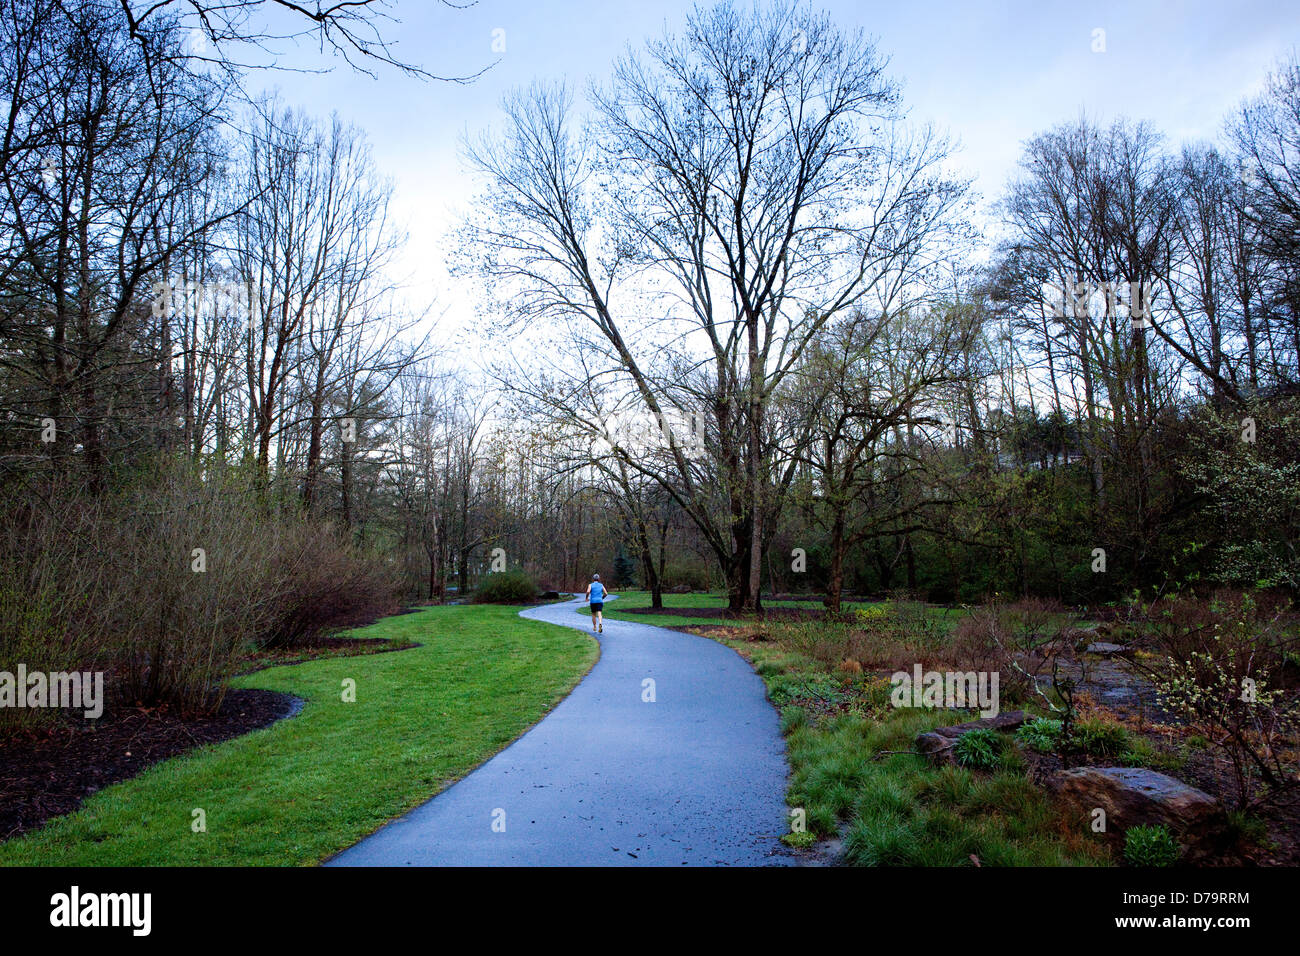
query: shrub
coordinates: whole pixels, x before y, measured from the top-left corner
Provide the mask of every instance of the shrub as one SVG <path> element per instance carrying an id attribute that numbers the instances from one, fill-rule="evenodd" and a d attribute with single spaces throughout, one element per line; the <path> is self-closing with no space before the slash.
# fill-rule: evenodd
<path id="1" fill-rule="evenodd" d="M 886 619 L 891 625 L 896 638 L 901 640 L 915 661 L 933 654 L 940 654 L 948 645 L 950 636 L 947 627 L 921 602 L 894 598 L 890 606 L 890 611 Z"/>
<path id="2" fill-rule="evenodd" d="M 982 769 L 992 769 L 998 764 L 1002 743 L 999 733 L 991 729 L 977 729 L 962 734 L 954 745 L 954 755 L 959 765 L 969 768 Z"/>
<path id="3" fill-rule="evenodd" d="M 267 516 L 255 493 L 237 477 L 218 474 L 202 478 L 195 469 L 180 464 L 146 473 L 111 501 L 99 534 L 112 563 L 107 625 L 116 642 L 121 671 L 118 683 L 124 700 L 152 706 L 167 705 L 189 714 L 215 710 L 220 704 L 237 657 L 261 639 L 275 620 L 276 606 L 285 595 L 275 581 L 274 543 L 279 536 L 280 524 Z"/>
<path id="4" fill-rule="evenodd" d="M 1059 636 L 1066 609 L 1058 600 L 1045 598 L 1032 597 L 1022 599 L 1003 608 L 1001 614 L 1005 625 L 1012 635 L 1018 649 L 1028 651 Z"/>
<path id="5" fill-rule="evenodd" d="M 1013 634 L 1002 619 L 997 606 L 989 605 L 973 609 L 970 615 L 960 620 L 953 631 L 950 648 L 950 655 L 953 665 L 962 670 L 999 674 L 999 692 L 1007 701 L 1014 702 L 1025 700 L 1031 692 L 1033 684 L 1030 675 L 1016 660 L 1013 648 Z"/>
<path id="6" fill-rule="evenodd" d="M 112 630 L 100 624 L 112 597 L 111 581 L 105 579 L 111 555 L 104 553 L 98 534 L 104 520 L 96 503 L 86 501 L 75 488 L 55 484 L 43 501 L 34 496 L 9 500 L 0 518 L 0 671 L 14 673 L 21 663 L 31 672 L 98 669 L 110 659 L 108 643 Z M 0 731 L 49 723 L 60 715 L 54 708 L 5 708 L 0 708 Z"/>
<path id="7" fill-rule="evenodd" d="M 15 673 L 19 665 L 25 665 L 29 672 L 47 672 L 80 669 L 84 662 L 83 632 L 75 626 L 76 614 L 64 612 L 67 605 L 46 580 L 38 582 L 35 590 L 25 592 L 13 583 L 22 580 L 21 571 L 0 567 L 0 671 Z M 57 712 L 51 708 L 3 707 L 0 711 L 0 731 L 44 724 L 54 719 Z M 72 594 L 74 605 L 85 599 L 85 594 Z M 26 693 L 26 687 L 17 687 L 18 694 Z"/>
<path id="8" fill-rule="evenodd" d="M 1109 758 L 1118 757 L 1129 749 L 1130 734 L 1122 725 L 1094 719 L 1080 721 L 1075 725 L 1072 743 L 1080 750 L 1092 756 Z"/>
<path id="9" fill-rule="evenodd" d="M 249 647 L 270 642 L 292 643 L 331 627 L 346 626 L 392 609 L 399 586 L 387 563 L 359 549 L 324 525 L 305 523 L 295 512 L 278 513 L 238 470 L 209 467 L 205 474 L 189 464 L 145 461 L 117 491 L 95 495 L 74 487 L 56 487 L 44 496 L 16 501 L 0 520 L 0 640 L 0 671 L 22 661 L 32 670 L 104 670 L 108 704 L 127 702 L 199 715 L 219 708 L 235 664 Z M 11 727 L 13 710 L 0 716 Z"/>
<path id="10" fill-rule="evenodd" d="M 538 592 L 537 585 L 527 573 L 519 569 L 489 574 L 483 578 L 473 596 L 474 603 L 517 604 L 530 602 L 536 599 Z"/>
<path id="11" fill-rule="evenodd" d="M 379 556 L 357 547 L 325 523 L 283 525 L 267 543 L 268 587 L 278 596 L 272 610 L 272 618 L 259 642 L 266 646 L 296 646 L 309 643 L 327 631 L 365 624 L 397 610 L 404 590 L 400 574 Z"/>
<path id="12" fill-rule="evenodd" d="M 1038 751 L 1050 754 L 1056 750 L 1059 744 L 1063 726 L 1062 721 L 1048 718 L 1034 718 L 1021 726 L 1016 733 L 1016 739 Z"/>
<path id="13" fill-rule="evenodd" d="M 853 620 L 860 625 L 866 625 L 889 620 L 892 616 L 892 610 L 889 604 L 877 603 L 855 608 L 852 613 Z"/>
<path id="14" fill-rule="evenodd" d="M 23 659 L 29 668 L 44 670 L 104 670 L 108 703 L 126 701 L 199 713 L 219 707 L 235 659 L 269 618 L 257 548 L 265 537 L 265 522 L 220 474 L 204 479 L 187 466 L 144 467 L 125 491 L 95 496 L 78 487 L 58 486 L 45 495 L 14 503 L 0 530 L 0 564 L 9 583 L 0 595 L 0 665 Z"/>
<path id="15" fill-rule="evenodd" d="M 1178 859 L 1180 852 L 1178 843 L 1164 824 L 1152 826 L 1140 825 L 1129 828 L 1125 835 L 1124 857 L 1130 865 L 1143 867 L 1164 867 L 1173 865 Z"/>
<path id="16" fill-rule="evenodd" d="M 1209 602 L 1188 597 L 1167 598 L 1144 609 L 1155 654 L 1133 662 L 1151 678 L 1164 706 L 1196 727 L 1213 731 L 1207 735 L 1224 753 L 1232 767 L 1238 810 L 1250 806 L 1261 783 L 1275 793 L 1296 785 L 1293 737 L 1300 724 L 1300 695 L 1276 685 L 1275 677 L 1285 654 L 1295 645 L 1294 624 L 1283 608 L 1262 609 L 1252 596 L 1220 591 Z"/>
<path id="17" fill-rule="evenodd" d="M 1209 539 L 1207 570 L 1212 579 L 1261 586 L 1282 586 L 1294 592 L 1300 585 L 1300 551 L 1294 545 L 1300 534 L 1300 402 L 1290 397 L 1247 412 L 1259 421 L 1260 434 L 1253 441 L 1241 441 L 1241 411 L 1203 405 L 1189 421 L 1189 447 L 1179 470 L 1205 501 L 1206 526 L 1201 530 Z"/>

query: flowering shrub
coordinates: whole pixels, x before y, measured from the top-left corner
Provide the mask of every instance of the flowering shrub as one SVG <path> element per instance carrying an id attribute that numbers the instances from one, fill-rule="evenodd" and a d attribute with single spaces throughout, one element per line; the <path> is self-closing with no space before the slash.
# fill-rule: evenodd
<path id="1" fill-rule="evenodd" d="M 1188 598 L 1167 599 L 1148 610 L 1149 628 L 1159 654 L 1136 665 L 1148 672 L 1165 707 L 1200 729 L 1203 735 L 1227 756 L 1233 768 L 1239 807 L 1245 807 L 1255 799 L 1260 784 L 1274 792 L 1297 782 L 1292 736 L 1300 726 L 1300 704 L 1295 693 L 1271 684 L 1272 675 L 1290 651 L 1293 624 L 1281 609 L 1264 614 L 1250 595 L 1219 595 L 1207 603 Z"/>

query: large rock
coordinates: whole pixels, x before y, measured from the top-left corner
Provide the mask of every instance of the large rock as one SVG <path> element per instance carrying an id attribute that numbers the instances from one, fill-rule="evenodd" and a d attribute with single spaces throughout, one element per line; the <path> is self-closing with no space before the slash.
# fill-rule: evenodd
<path id="1" fill-rule="evenodd" d="M 970 731 L 978 729 L 1012 730 L 1025 722 L 1025 715 L 1023 711 L 1018 710 L 1001 714 L 991 718 L 983 718 L 956 725 L 941 727 L 917 736 L 915 743 L 916 750 L 936 763 L 955 763 L 955 756 L 952 749 L 959 737 Z"/>
<path id="2" fill-rule="evenodd" d="M 928 732 L 916 736 L 915 747 L 918 752 L 926 756 L 934 763 L 955 763 L 953 748 L 956 738 L 947 737 L 934 732 Z"/>
<path id="3" fill-rule="evenodd" d="M 1090 816 L 1097 807 L 1106 812 L 1107 835 L 1118 842 L 1129 828 L 1136 825 L 1166 825 L 1195 856 L 1202 852 L 1210 852 L 1222 830 L 1225 817 L 1222 807 L 1215 798 L 1172 777 L 1144 768 L 1110 767 L 1084 767 L 1060 771 L 1049 780 L 1049 787 L 1063 799 Z"/>
<path id="4" fill-rule="evenodd" d="M 1099 641 L 1088 644 L 1086 649 L 1086 653 L 1095 654 L 1103 656 L 1113 656 L 1127 653 L 1131 649 L 1126 645 Z"/>
<path id="5" fill-rule="evenodd" d="M 933 732 L 954 739 L 970 731 L 980 729 L 1009 730 L 1015 729 L 1025 722 L 1025 715 L 1022 709 L 999 714 L 995 717 L 978 719 L 955 725 L 936 728 Z"/>

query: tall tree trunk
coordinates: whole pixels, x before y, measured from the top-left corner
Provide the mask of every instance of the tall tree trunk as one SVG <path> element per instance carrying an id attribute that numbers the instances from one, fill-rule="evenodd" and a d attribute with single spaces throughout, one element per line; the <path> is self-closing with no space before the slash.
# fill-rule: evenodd
<path id="1" fill-rule="evenodd" d="M 638 514 L 635 519 L 636 535 L 646 586 L 652 596 L 652 607 L 662 607 L 662 588 L 655 569 L 653 556 L 647 527 L 643 518 Z M 659 603 L 654 603 L 656 596 Z"/>
<path id="2" fill-rule="evenodd" d="M 659 540 L 657 573 L 655 577 L 655 586 L 652 592 L 652 608 L 659 609 L 663 608 L 663 584 L 666 562 L 666 541 L 668 524 L 666 520 L 659 523 Z"/>
<path id="3" fill-rule="evenodd" d="M 341 515 L 344 528 L 351 531 L 353 525 L 352 504 L 352 488 L 353 480 L 350 443 L 345 442 L 340 444 L 340 495 Z"/>
<path id="4" fill-rule="evenodd" d="M 825 604 L 831 613 L 837 614 L 841 611 L 844 574 L 843 570 L 845 553 L 845 521 L 842 507 L 837 509 L 831 527 L 830 552 L 830 571 Z"/>
<path id="5" fill-rule="evenodd" d="M 305 514 L 312 515 L 316 505 L 316 494 L 322 454 L 323 416 L 323 396 L 319 388 L 312 399 L 309 433 L 309 442 L 302 494 L 302 504 Z"/>

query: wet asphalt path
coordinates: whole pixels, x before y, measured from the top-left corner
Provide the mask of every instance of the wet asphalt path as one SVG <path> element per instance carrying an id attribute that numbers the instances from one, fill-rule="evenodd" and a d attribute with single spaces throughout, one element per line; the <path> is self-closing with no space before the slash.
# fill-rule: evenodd
<path id="1" fill-rule="evenodd" d="M 525 735 L 450 788 L 330 860 L 326 865 L 560 865 L 750 866 L 791 863 L 778 840 L 789 826 L 784 799 L 787 769 L 777 713 L 765 698 L 763 682 L 737 653 L 712 640 L 648 625 L 606 620 L 599 661 L 570 695 Z M 574 612 L 578 600 L 527 609 L 521 616 L 590 630 L 590 618 Z"/>

